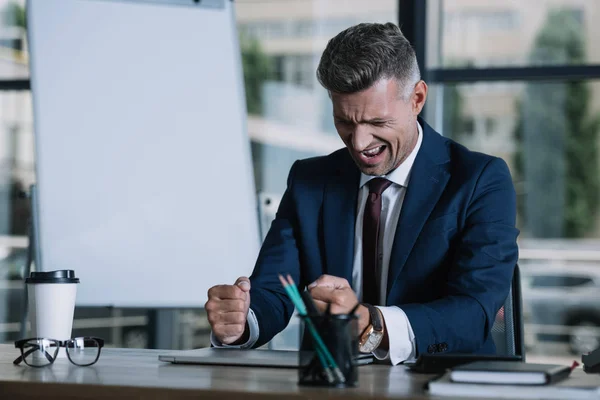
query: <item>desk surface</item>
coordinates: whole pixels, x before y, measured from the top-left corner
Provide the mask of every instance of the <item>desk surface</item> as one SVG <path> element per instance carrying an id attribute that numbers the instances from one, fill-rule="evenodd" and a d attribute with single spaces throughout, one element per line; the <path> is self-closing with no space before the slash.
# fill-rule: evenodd
<path id="1" fill-rule="evenodd" d="M 33 368 L 23 365 L 15 366 L 11 363 L 19 354 L 12 344 L 0 344 L 0 391 L 2 399 L 62 399 L 66 398 L 97 399 L 120 399 L 141 398 L 164 399 L 190 399 L 200 397 L 210 399 L 239 399 L 243 393 L 244 400 L 252 400 L 260 398 L 295 399 L 349 398 L 360 399 L 400 398 L 423 399 L 433 398 L 424 389 L 424 385 L 433 375 L 412 373 L 404 366 L 369 365 L 359 367 L 359 387 L 347 389 L 310 388 L 297 385 L 297 369 L 289 369 L 180 365 L 174 365 L 158 361 L 158 355 L 166 351 L 156 350 L 120 349 L 104 348 L 97 364 L 90 367 L 77 367 L 69 363 L 62 348 L 58 359 L 51 367 Z M 574 373 L 584 373 L 578 368 Z"/>
<path id="2" fill-rule="evenodd" d="M 393 367 L 382 365 L 360 366 L 359 387 L 350 389 L 306 388 L 297 385 L 297 369 L 285 369 L 209 366 L 175 365 L 158 361 L 158 355 L 165 352 L 156 350 L 120 349 L 104 348 L 97 364 L 90 367 L 75 367 L 64 357 L 59 357 L 51 367 L 33 368 L 23 365 L 15 366 L 11 363 L 18 355 L 18 350 L 7 343 L 0 346 L 0 392 L 3 398 L 15 399 L 44 397 L 49 399 L 68 398 L 102 399 L 141 398 L 151 397 L 155 399 L 188 399 L 197 397 L 218 399 L 239 398 L 242 392 L 245 400 L 267 397 L 278 398 L 380 398 L 412 398 L 423 399 L 430 398 L 422 388 L 431 375 L 413 374 L 403 366 Z M 64 356 L 64 348 L 60 354 Z"/>

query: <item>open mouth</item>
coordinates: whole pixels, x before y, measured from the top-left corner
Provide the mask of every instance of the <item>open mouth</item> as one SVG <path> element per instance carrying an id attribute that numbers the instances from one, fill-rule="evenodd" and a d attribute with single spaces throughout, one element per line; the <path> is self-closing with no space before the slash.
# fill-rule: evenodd
<path id="1" fill-rule="evenodd" d="M 370 159 L 374 158 L 381 154 L 385 149 L 386 145 L 382 145 L 368 150 L 362 151 L 361 154 L 364 158 Z"/>
<path id="2" fill-rule="evenodd" d="M 355 153 L 357 161 L 364 166 L 374 166 L 378 165 L 383 162 L 386 154 L 387 149 L 387 145 L 381 145 L 359 152 Z"/>

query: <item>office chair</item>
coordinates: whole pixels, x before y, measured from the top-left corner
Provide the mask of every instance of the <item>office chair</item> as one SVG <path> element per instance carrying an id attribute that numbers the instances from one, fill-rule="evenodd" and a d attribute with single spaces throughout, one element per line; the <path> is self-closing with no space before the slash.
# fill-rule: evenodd
<path id="1" fill-rule="evenodd" d="M 520 356 L 525 360 L 524 329 L 523 322 L 520 271 L 518 264 L 515 267 L 510 291 L 502 307 L 497 314 L 496 319 L 491 331 L 497 350 L 497 355 Z"/>
<path id="2" fill-rule="evenodd" d="M 259 192 L 257 196 L 258 213 L 260 234 L 261 236 L 261 241 L 265 241 L 264 240 L 267 234 L 275 217 L 281 201 L 281 195 L 271 193 Z"/>

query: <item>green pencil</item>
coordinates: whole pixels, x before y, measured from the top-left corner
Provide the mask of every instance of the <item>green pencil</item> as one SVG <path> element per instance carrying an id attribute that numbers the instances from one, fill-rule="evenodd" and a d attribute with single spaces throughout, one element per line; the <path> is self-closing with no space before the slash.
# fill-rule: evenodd
<path id="1" fill-rule="evenodd" d="M 292 278 L 288 274 L 288 282 L 279 274 L 279 278 L 286 292 L 298 310 L 299 314 L 305 318 L 308 329 L 316 343 L 316 348 L 322 352 L 332 369 L 338 379 L 343 383 L 345 382 L 345 378 L 327 347 L 322 340 L 306 311 L 306 309 L 301 297 Z"/>
<path id="2" fill-rule="evenodd" d="M 331 371 L 330 370 L 324 355 L 323 355 L 322 351 L 317 345 L 316 352 L 319 360 L 323 367 L 329 383 L 333 383 L 335 379 Z M 288 296 L 292 301 L 297 309 L 298 307 L 297 300 L 293 291 L 285 281 L 281 275 L 279 277 L 286 292 Z M 302 313 L 301 314 L 302 317 Z"/>

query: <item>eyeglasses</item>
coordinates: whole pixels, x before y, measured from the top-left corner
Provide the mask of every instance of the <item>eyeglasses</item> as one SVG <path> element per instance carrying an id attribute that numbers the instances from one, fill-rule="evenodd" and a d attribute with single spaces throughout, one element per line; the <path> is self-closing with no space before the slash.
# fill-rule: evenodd
<path id="1" fill-rule="evenodd" d="M 95 364 L 99 358 L 101 350 L 104 345 L 104 339 L 93 337 L 78 337 L 64 341 L 42 338 L 32 338 L 19 340 L 15 342 L 15 347 L 21 350 L 21 356 L 14 360 L 13 364 L 17 365 L 24 361 L 26 365 L 33 367 L 44 367 L 50 365 L 56 360 L 58 353 L 60 347 L 65 347 L 69 361 L 75 365 L 80 366 L 89 366 Z"/>

